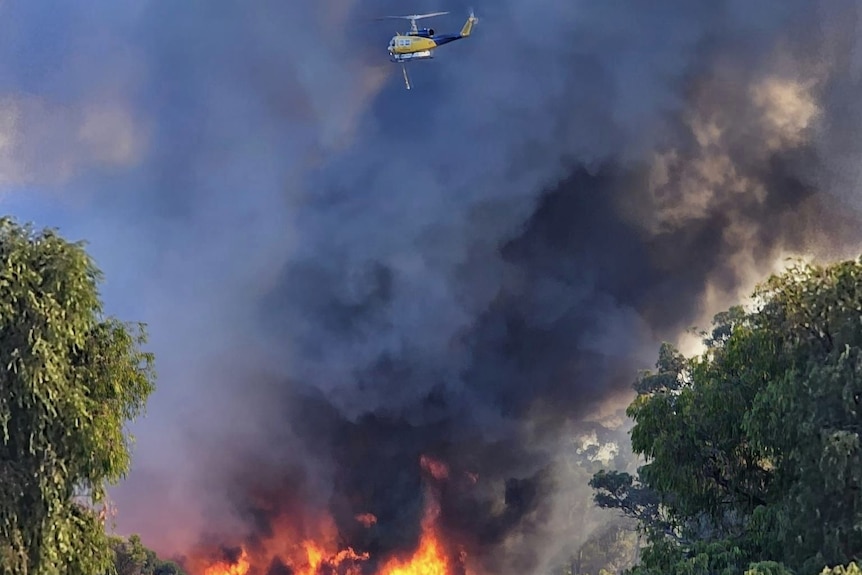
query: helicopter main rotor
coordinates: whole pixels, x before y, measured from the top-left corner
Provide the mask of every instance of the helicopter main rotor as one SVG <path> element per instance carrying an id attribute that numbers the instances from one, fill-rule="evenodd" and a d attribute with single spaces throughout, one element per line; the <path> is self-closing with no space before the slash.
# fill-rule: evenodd
<path id="1" fill-rule="evenodd" d="M 411 33 L 416 34 L 418 30 L 416 23 L 417 20 L 436 16 L 448 14 L 450 12 L 447 11 L 443 12 L 437 12 L 422 14 L 418 14 L 402 16 L 386 16 L 378 18 L 378 20 L 389 19 L 401 19 L 410 20 L 411 24 Z"/>

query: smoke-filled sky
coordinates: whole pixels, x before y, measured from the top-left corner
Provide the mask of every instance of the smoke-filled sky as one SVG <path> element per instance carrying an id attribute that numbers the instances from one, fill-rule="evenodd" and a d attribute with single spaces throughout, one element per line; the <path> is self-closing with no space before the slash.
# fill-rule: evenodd
<path id="1" fill-rule="evenodd" d="M 86 241 L 106 275 L 104 295 L 111 313 L 148 323 L 160 378 L 146 418 L 137 423 L 133 473 L 116 491 L 121 532 L 139 531 L 160 551 L 183 551 L 210 533 L 259 529 L 261 495 L 289 508 L 298 497 L 328 510 L 345 533 L 354 513 L 370 510 L 380 519 L 372 534 L 346 535 L 373 549 L 407 546 L 421 514 L 418 456 L 427 452 L 481 478 L 474 491 L 454 489 L 443 505 L 445 528 L 468 538 L 497 574 L 544 569 L 540 543 L 556 549 L 551 502 L 565 490 L 558 472 L 568 432 L 627 392 L 636 370 L 653 364 L 657 346 L 744 295 L 788 254 L 830 258 L 856 255 L 860 242 L 862 131 L 862 2 L 855 0 L 559 0 L 389 1 L 321 0 L 296 2 L 89 0 L 85 3 L 0 1 L 0 197 L 5 212 Z M 410 65 L 414 90 L 405 92 L 399 68 L 386 59 L 387 40 L 407 23 L 373 21 L 378 15 L 450 10 L 431 24 L 440 32 L 460 30 L 471 3 L 480 19 L 471 38 L 440 48 L 436 60 Z"/>

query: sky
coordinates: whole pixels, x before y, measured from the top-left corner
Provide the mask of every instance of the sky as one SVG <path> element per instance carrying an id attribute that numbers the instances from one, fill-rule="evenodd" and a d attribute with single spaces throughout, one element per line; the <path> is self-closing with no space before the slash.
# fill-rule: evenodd
<path id="1" fill-rule="evenodd" d="M 82 4 L 0 0 L 0 200 L 3 212 L 85 241 L 106 277 L 102 290 L 110 314 L 147 323 L 160 377 L 145 418 L 131 426 L 136 437 L 132 474 L 115 491 L 120 532 L 141 531 L 160 551 L 183 551 L 214 523 L 243 525 L 235 496 L 247 485 L 238 471 L 256 461 L 276 481 L 295 467 L 324 487 L 311 490 L 337 508 L 332 493 L 390 481 L 351 467 L 340 425 L 377 438 L 366 417 L 393 418 L 406 426 L 398 454 L 439 448 L 453 461 L 487 467 L 490 479 L 531 478 L 556 463 L 568 434 L 623 407 L 637 369 L 650 367 L 662 339 L 689 342 L 684 330 L 743 297 L 789 255 L 829 260 L 858 254 L 862 138 L 860 2 L 849 0 L 661 0 L 647 4 L 634 0 L 439 1 L 335 0 L 280 2 L 90 0 Z M 402 22 L 373 20 L 380 15 L 449 10 L 432 24 L 439 31 L 458 31 L 472 6 L 480 20 L 471 38 L 442 47 L 434 61 L 411 64 L 411 92 L 384 49 Z M 505 540 L 538 507 L 523 510 L 493 545 Z M 402 499 L 370 502 L 384 512 L 416 497 L 408 488 Z M 502 445 L 512 460 L 494 465 Z M 453 517 L 453 528 L 482 529 Z M 330 413 L 313 420 L 317 401 Z M 517 565 L 540 570 L 536 558 Z M 549 549 L 561 545 L 543 531 Z"/>

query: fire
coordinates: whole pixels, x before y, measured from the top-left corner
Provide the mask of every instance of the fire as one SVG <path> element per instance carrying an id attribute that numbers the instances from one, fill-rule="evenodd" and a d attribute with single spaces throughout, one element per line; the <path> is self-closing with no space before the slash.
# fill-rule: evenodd
<path id="1" fill-rule="evenodd" d="M 377 575 L 455 575 L 445 546 L 437 528 L 437 522 L 440 512 L 439 504 L 434 492 L 430 490 L 422 525 L 422 530 L 418 548 L 409 559 L 392 558 L 384 564 Z M 448 476 L 448 468 L 443 464 L 430 459 L 423 456 L 421 463 L 437 479 Z"/>
<path id="2" fill-rule="evenodd" d="M 256 575 L 270 572 L 289 573 L 296 575 L 363 575 L 363 563 L 370 558 L 368 553 L 357 553 L 351 547 L 340 548 L 337 528 L 331 517 L 316 519 L 314 529 L 309 530 L 308 522 L 300 532 L 297 526 L 303 523 L 295 517 L 283 517 L 272 525 L 273 536 L 248 549 L 244 545 L 240 555 L 233 563 L 223 560 L 207 564 L 204 569 L 190 570 L 191 573 L 203 575 Z M 463 550 L 455 556 L 438 529 L 439 506 L 436 491 L 432 488 L 428 493 L 420 538 L 417 548 L 411 554 L 386 557 L 374 575 L 462 575 L 465 556 Z M 421 467 L 438 481 L 448 478 L 449 468 L 443 463 L 424 456 L 420 460 Z M 356 521 L 367 527 L 374 525 L 378 518 L 371 513 L 360 513 L 355 516 Z M 283 569 L 274 570 L 273 565 Z"/>
<path id="3" fill-rule="evenodd" d="M 245 549 L 243 548 L 239 557 L 233 564 L 226 561 L 219 561 L 205 569 L 203 575 L 247 575 L 250 568 L 250 564 L 248 559 L 248 555 Z"/>
<path id="4" fill-rule="evenodd" d="M 351 548 L 344 549 L 334 554 L 330 554 L 325 550 L 312 541 L 304 541 L 303 545 L 306 555 L 306 564 L 296 571 L 296 575 L 318 575 L 322 566 L 329 567 L 331 572 L 338 572 L 338 568 L 344 564 L 348 564 L 346 572 L 349 574 L 357 573 L 358 571 L 355 566 L 350 564 L 369 559 L 367 554 L 358 554 Z"/>
<path id="5" fill-rule="evenodd" d="M 451 568 L 444 548 L 435 532 L 431 531 L 423 531 L 417 551 L 407 561 L 396 558 L 391 559 L 383 566 L 377 575 L 452 575 Z"/>

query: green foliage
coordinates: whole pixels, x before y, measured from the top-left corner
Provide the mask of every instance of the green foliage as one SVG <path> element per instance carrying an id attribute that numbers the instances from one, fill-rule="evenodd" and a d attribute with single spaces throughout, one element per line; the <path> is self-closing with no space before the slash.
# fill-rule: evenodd
<path id="1" fill-rule="evenodd" d="M 799 267 L 793 269 L 794 282 L 783 282 L 774 277 L 758 293 L 767 303 L 758 318 L 758 328 L 771 335 L 765 342 L 775 352 L 777 368 L 753 403 L 743 428 L 761 452 L 773 461 L 775 478 L 782 497 L 763 517 L 773 532 L 771 553 L 784 555 L 788 564 L 804 564 L 804 570 L 812 571 L 825 564 L 846 563 L 862 554 L 862 533 L 859 526 L 862 513 L 862 457 L 859 440 L 862 423 L 862 293 L 859 288 L 862 277 L 862 266 L 857 262 L 844 262 L 827 268 Z"/>
<path id="2" fill-rule="evenodd" d="M 111 553 L 103 525 L 106 485 L 120 479 L 129 468 L 129 438 L 125 433 L 125 423 L 139 414 L 153 388 L 152 356 L 138 349 L 145 340 L 144 328 L 103 317 L 97 285 L 102 276 L 80 244 L 70 244 L 50 230 L 36 232 L 6 219 L 0 220 L 0 378 L 0 575 L 84 575 L 103 572 L 111 563 Z"/>
<path id="3" fill-rule="evenodd" d="M 631 448 L 648 460 L 635 478 L 606 471 L 593 476 L 596 503 L 637 518 L 650 541 L 636 573 L 743 573 L 819 573 L 823 565 L 847 563 L 862 556 L 862 287 L 862 261 L 847 261 L 824 267 L 797 264 L 759 286 L 754 295 L 755 308 L 747 312 L 738 306 L 716 316 L 712 332 L 704 333 L 705 353 L 686 359 L 669 345 L 662 346 L 655 371 L 642 374 L 634 386 L 639 395 L 627 409 L 634 422 Z"/>
<path id="4" fill-rule="evenodd" d="M 126 540 L 119 538 L 111 538 L 111 545 L 114 555 L 114 567 L 117 575 L 185 575 L 184 571 L 174 562 L 160 560 L 154 552 L 143 545 L 138 535 L 133 534 Z"/>
<path id="5" fill-rule="evenodd" d="M 819 575 L 862 575 L 862 570 L 857 563 L 853 562 L 846 566 L 839 566 L 832 568 L 824 568 Z"/>
<path id="6" fill-rule="evenodd" d="M 745 575 L 795 575 L 794 572 L 782 564 L 772 561 L 764 561 L 752 564 L 745 572 Z M 862 569 L 855 563 L 851 563 L 846 566 L 838 566 L 833 568 L 825 567 L 820 573 L 820 575 L 862 575 Z"/>
<path id="7" fill-rule="evenodd" d="M 764 561 L 751 564 L 745 572 L 745 575 L 794 575 L 793 571 L 789 570 L 783 564 L 772 561 Z"/>
<path id="8" fill-rule="evenodd" d="M 643 550 L 641 563 L 631 571 L 639 575 L 665 575 L 669 574 L 692 575 L 738 575 L 748 563 L 745 551 L 731 541 L 721 540 L 699 540 L 683 545 L 671 538 L 656 538 Z"/>

